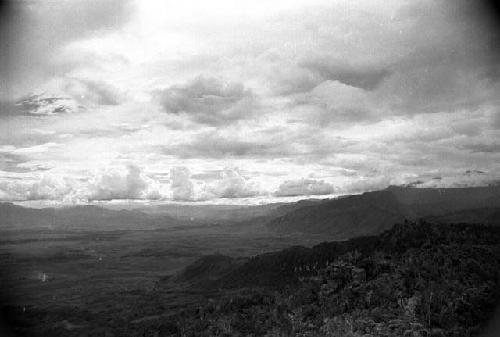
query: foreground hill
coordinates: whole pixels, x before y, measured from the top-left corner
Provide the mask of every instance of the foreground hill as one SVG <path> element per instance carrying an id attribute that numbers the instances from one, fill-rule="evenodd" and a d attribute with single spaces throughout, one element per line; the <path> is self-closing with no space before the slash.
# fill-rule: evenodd
<path id="1" fill-rule="evenodd" d="M 248 260 L 245 258 L 231 258 L 231 257 L 219 254 L 209 255 L 203 256 L 192 264 L 186 267 L 183 271 L 173 278 L 174 283 L 183 283 L 191 287 L 212 288 L 218 286 L 219 282 L 217 281 L 236 269 Z"/>
<path id="2" fill-rule="evenodd" d="M 220 278 L 218 286 L 226 289 L 217 300 L 213 300 L 194 310 L 187 310 L 180 315 L 142 328 L 143 335 L 180 336 L 299 336 L 335 337 L 416 336 L 478 336 L 492 315 L 499 298 L 500 228 L 466 224 L 438 225 L 423 222 L 397 225 L 378 236 L 359 238 L 343 242 L 326 243 L 310 248 L 296 248 L 255 257 Z M 224 264 L 231 265 L 228 259 Z"/>
<path id="3" fill-rule="evenodd" d="M 390 187 L 384 190 L 364 193 L 307 205 L 292 210 L 269 221 L 268 226 L 271 230 L 283 233 L 298 232 L 336 235 L 340 238 L 348 238 L 363 235 L 377 234 L 388 228 L 394 223 L 401 222 L 405 219 L 414 219 L 433 216 L 437 217 L 465 211 L 478 210 L 468 213 L 468 222 L 483 222 L 488 215 L 484 213 L 486 209 L 500 209 L 500 186 L 488 186 L 486 187 L 458 188 L 426 188 Z M 459 215 L 455 220 L 460 220 Z"/>

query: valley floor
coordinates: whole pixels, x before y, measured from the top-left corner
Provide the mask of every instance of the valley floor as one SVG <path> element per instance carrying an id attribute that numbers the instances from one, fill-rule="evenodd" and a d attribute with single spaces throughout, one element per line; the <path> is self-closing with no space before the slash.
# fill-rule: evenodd
<path id="1" fill-rule="evenodd" d="M 104 336 L 285 336 L 352 337 L 397 336 L 414 337 L 437 336 L 480 336 L 492 316 L 499 297 L 500 244 L 500 228 L 476 225 L 436 225 L 428 223 L 403 223 L 377 236 L 355 238 L 347 241 L 325 242 L 325 237 L 298 235 L 279 236 L 264 232 L 233 227 L 179 228 L 145 231 L 73 232 L 24 231 L 5 234 L 1 246 L 3 312 L 6 319 L 6 336 Z"/>
<path id="2" fill-rule="evenodd" d="M 0 233 L 0 290 L 7 334 L 13 335 L 39 336 L 39 331 L 45 331 L 45 336 L 111 336 L 125 326 L 127 331 L 132 331 L 138 326 L 174 315 L 181 310 L 204 303 L 214 291 L 186 289 L 183 285 L 175 285 L 166 289 L 158 289 L 157 285 L 160 280 L 171 277 L 202 256 L 216 253 L 236 257 L 248 257 L 297 245 L 311 246 L 324 240 L 325 236 L 311 235 L 279 235 L 268 232 L 264 227 L 250 228 L 227 225 L 213 226 L 202 225 L 152 230 L 72 231 L 42 229 L 26 230 L 5 230 Z"/>

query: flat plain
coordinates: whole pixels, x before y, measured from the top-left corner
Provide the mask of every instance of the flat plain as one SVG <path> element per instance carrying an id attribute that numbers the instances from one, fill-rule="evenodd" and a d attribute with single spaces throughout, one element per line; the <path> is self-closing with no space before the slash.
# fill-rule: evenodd
<path id="1" fill-rule="evenodd" d="M 18 324 L 62 324 L 65 330 L 77 332 L 89 324 L 88 316 L 106 318 L 107 322 L 91 319 L 92 324 L 110 326 L 123 323 L 132 324 L 155 318 L 158 311 L 172 313 L 191 304 L 203 302 L 210 292 L 187 290 L 180 286 L 162 287 L 161 291 L 157 288 L 158 283 L 175 275 L 202 256 L 216 254 L 244 258 L 296 245 L 311 246 L 327 239 L 324 235 L 278 234 L 268 231 L 265 226 L 213 225 L 198 225 L 149 230 L 78 231 L 46 229 L 5 230 L 0 233 L 0 263 L 2 267 L 1 288 L 4 305 L 12 310 L 16 320 L 26 317 L 26 321 Z M 47 315 L 47 320 L 39 320 L 40 315 Z M 16 314 L 21 309 L 24 315 Z"/>

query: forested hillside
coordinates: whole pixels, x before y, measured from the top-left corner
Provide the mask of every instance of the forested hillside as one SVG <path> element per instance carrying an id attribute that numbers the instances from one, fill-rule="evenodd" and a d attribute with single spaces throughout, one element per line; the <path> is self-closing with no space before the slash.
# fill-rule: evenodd
<path id="1" fill-rule="evenodd" d="M 322 244 L 309 249 L 299 247 L 255 257 L 221 278 L 217 286 L 223 289 L 219 298 L 195 309 L 186 311 L 176 318 L 159 322 L 156 327 L 144 327 L 144 335 L 180 336 L 403 336 L 477 336 L 496 308 L 499 292 L 500 248 L 500 228 L 465 224 L 441 225 L 408 222 L 394 227 L 378 236 L 358 238 L 344 242 Z"/>
<path id="2" fill-rule="evenodd" d="M 378 234 L 389 228 L 395 223 L 401 222 L 406 219 L 413 220 L 426 217 L 443 217 L 436 222 L 462 222 L 495 224 L 498 217 L 496 210 L 500 209 L 500 186 L 494 186 L 463 188 L 418 188 L 393 186 L 383 190 L 348 196 L 336 199 L 325 200 L 317 203 L 305 204 L 300 208 L 298 203 L 295 208 L 289 208 L 284 214 L 280 215 L 269 221 L 268 226 L 271 230 L 281 233 L 288 233 L 297 232 L 333 235 L 346 239 L 362 235 L 369 235 Z M 465 214 L 467 218 L 460 218 Z M 448 216 L 447 220 L 442 216 Z"/>

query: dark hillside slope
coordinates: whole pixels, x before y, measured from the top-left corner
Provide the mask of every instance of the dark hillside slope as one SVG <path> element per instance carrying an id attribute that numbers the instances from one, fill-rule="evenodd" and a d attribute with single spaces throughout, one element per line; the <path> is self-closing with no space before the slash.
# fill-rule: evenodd
<path id="1" fill-rule="evenodd" d="M 320 234 L 338 235 L 339 238 L 347 238 L 362 235 L 368 235 L 380 232 L 395 223 L 403 221 L 408 212 L 405 208 L 389 190 L 361 194 L 343 198 L 325 201 L 319 204 L 305 206 L 294 210 L 271 221 L 268 226 L 272 230 L 283 233 L 294 232 L 302 232 Z"/>
<path id="2" fill-rule="evenodd" d="M 213 255 L 209 255 L 203 256 L 188 266 L 180 273 L 174 277 L 173 281 L 177 283 L 187 283 L 192 286 L 206 288 L 212 287 L 214 281 L 221 278 L 248 260 L 244 258 L 233 258 L 219 254 L 215 254 Z"/>
<path id="3" fill-rule="evenodd" d="M 364 235 L 377 234 L 390 227 L 393 223 L 401 222 L 405 219 L 415 220 L 422 217 L 436 216 L 482 208 L 500 208 L 500 186 L 488 186 L 486 187 L 460 188 L 428 188 L 390 187 L 384 190 L 349 196 L 337 199 L 327 200 L 297 208 L 293 208 L 288 212 L 269 221 L 268 228 L 279 233 L 286 233 L 297 232 L 335 235 L 340 239 L 344 239 Z M 470 214 L 468 220 L 481 223 L 485 216 L 477 214 L 476 219 Z"/>
<path id="4" fill-rule="evenodd" d="M 410 249 L 414 249 L 441 244 L 454 244 L 465 245 L 480 244 L 496 246 L 500 244 L 500 227 L 487 227 L 480 225 L 468 224 L 432 224 L 424 221 L 418 224 L 406 222 L 396 225 L 377 236 L 358 237 L 344 241 L 322 243 L 311 248 L 300 247 L 294 247 L 277 252 L 260 255 L 254 257 L 221 280 L 221 284 L 227 287 L 261 286 L 280 287 L 299 284 L 299 277 L 312 274 L 340 256 L 349 252 L 355 252 L 361 256 L 369 255 L 376 251 L 390 256 Z"/>
<path id="5" fill-rule="evenodd" d="M 407 206 L 411 216 L 421 217 L 424 216 L 437 215 L 471 209 L 482 208 L 500 207 L 500 185 L 494 185 L 492 186 L 461 188 L 419 188 L 397 187 L 393 186 L 386 189 L 394 195 L 400 204 Z"/>
<path id="6" fill-rule="evenodd" d="M 289 248 L 282 251 L 264 254 L 253 257 L 249 261 L 225 276 L 219 281 L 218 285 L 227 288 L 252 287 L 258 286 L 274 288 L 291 287 L 295 286 L 299 284 L 299 278 L 306 275 L 310 275 L 327 264 L 345 253 L 356 250 L 367 253 L 372 251 L 378 245 L 378 239 L 374 236 L 368 236 L 351 239 L 347 241 L 322 243 L 311 248 L 299 246 Z"/>
<path id="7" fill-rule="evenodd" d="M 435 223 L 478 223 L 495 226 L 500 226 L 500 208 L 481 208 L 477 209 L 473 209 L 454 212 L 441 215 L 431 216 L 425 218 L 427 221 Z"/>
<path id="8" fill-rule="evenodd" d="M 439 225 L 423 222 L 399 224 L 379 235 L 340 242 L 325 243 L 311 248 L 296 248 L 255 257 L 221 279 L 219 283 L 229 289 L 217 299 L 194 311 L 188 311 L 166 323 L 170 328 L 170 336 L 205 336 L 220 335 L 243 336 L 267 336 L 366 337 L 437 336 L 442 337 L 479 336 L 485 325 L 492 317 L 500 295 L 500 227 L 465 224 Z"/>

